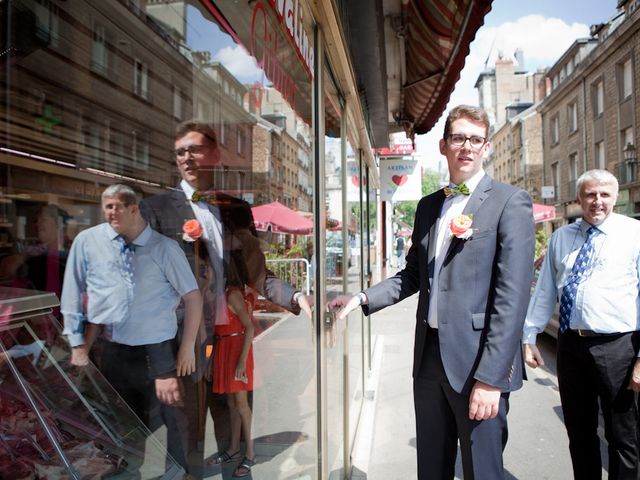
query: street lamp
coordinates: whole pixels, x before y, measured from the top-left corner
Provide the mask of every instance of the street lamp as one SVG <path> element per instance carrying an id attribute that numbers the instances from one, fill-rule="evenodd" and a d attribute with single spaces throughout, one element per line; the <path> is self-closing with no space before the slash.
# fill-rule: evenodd
<path id="1" fill-rule="evenodd" d="M 630 183 L 635 181 L 635 170 L 637 162 L 636 151 L 636 147 L 631 143 L 627 143 L 626 147 L 623 150 L 623 155 L 625 160 L 627 177 L 625 183 Z"/>

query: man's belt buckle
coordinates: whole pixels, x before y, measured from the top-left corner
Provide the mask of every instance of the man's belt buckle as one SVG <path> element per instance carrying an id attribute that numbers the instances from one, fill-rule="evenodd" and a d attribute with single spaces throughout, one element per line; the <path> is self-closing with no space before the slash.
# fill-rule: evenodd
<path id="1" fill-rule="evenodd" d="M 607 335 L 606 333 L 597 333 L 592 330 L 583 330 L 579 328 L 576 331 L 577 334 L 582 337 L 603 337 Z"/>

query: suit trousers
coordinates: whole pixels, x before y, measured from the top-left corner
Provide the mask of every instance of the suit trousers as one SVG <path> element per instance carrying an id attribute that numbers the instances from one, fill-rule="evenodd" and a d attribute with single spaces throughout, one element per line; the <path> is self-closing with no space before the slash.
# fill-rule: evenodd
<path id="1" fill-rule="evenodd" d="M 186 448 L 186 418 L 181 408 L 161 404 L 158 400 L 155 393 L 155 382 L 150 376 L 146 346 L 130 346 L 107 341 L 101 342 L 102 353 L 100 361 L 100 369 L 105 377 L 143 423 L 152 430 L 159 423 L 153 418 L 153 412 L 159 412 L 162 422 L 167 426 L 167 451 L 176 462 L 187 471 Z M 144 455 L 145 444 L 137 446 Z"/>
<path id="2" fill-rule="evenodd" d="M 637 394 L 627 388 L 640 343 L 639 332 L 602 336 L 582 337 L 572 330 L 568 330 L 558 338 L 557 365 L 558 380 L 565 425 L 569 439 L 569 446 L 575 479 L 584 480 L 601 479 L 602 466 L 598 433 L 599 405 L 602 411 L 609 456 L 609 479 L 638 479 L 640 474 L 639 461 L 639 436 Z"/>
<path id="3" fill-rule="evenodd" d="M 482 421 L 469 420 L 469 394 L 455 392 L 448 382 L 441 358 L 437 330 L 429 328 L 427 333 L 423 359 L 417 376 L 414 380 L 414 399 L 416 419 L 418 474 L 418 480 L 441 480 L 454 479 L 458 440 L 460 444 L 463 470 L 465 480 L 482 479 L 500 480 L 504 478 L 502 453 L 506 444 L 508 433 L 507 427 L 508 393 L 502 393 L 500 400 L 499 413 L 495 418 Z"/>

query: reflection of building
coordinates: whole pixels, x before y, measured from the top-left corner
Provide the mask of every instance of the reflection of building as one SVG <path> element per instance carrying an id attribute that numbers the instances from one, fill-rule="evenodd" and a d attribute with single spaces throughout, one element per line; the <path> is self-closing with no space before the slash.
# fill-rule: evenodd
<path id="1" fill-rule="evenodd" d="M 618 2 L 623 9 L 607 23 L 591 27 L 592 38 L 576 41 L 549 70 L 552 90 L 541 106 L 544 144 L 544 184 L 555 188 L 555 198 L 551 201 L 556 204 L 558 215 L 566 220 L 582 215 L 574 202 L 576 195 L 575 181 L 585 170 L 593 168 L 606 168 L 618 177 L 620 184 L 620 196 L 616 209 L 621 213 L 635 216 L 640 214 L 640 191 L 637 174 L 637 156 L 634 149 L 637 144 L 638 86 L 640 79 L 634 66 L 634 51 L 640 44 L 640 14 L 633 1 Z"/>
<path id="2" fill-rule="evenodd" d="M 179 53 L 176 43 L 142 11 L 132 6 L 130 10 L 118 2 L 79 2 L 72 10 L 59 8 L 54 2 L 47 2 L 48 9 L 35 2 L 22 2 L 31 6 L 39 19 L 36 34 L 47 35 L 49 40 L 45 48 L 38 49 L 17 60 L 20 67 L 12 70 L 10 77 L 5 77 L 5 86 L 12 94 L 8 97 L 12 113 L 7 143 L 17 150 L 39 155 L 84 169 L 90 169 L 123 175 L 159 184 L 168 184 L 171 180 L 168 166 L 174 120 L 178 112 L 174 111 L 174 95 L 178 87 L 191 81 L 183 72 L 190 63 Z M 85 193 L 66 187 L 59 193 L 63 195 L 73 191 L 82 198 Z M 121 30 L 124 23 L 136 28 Z M 188 101 L 181 104 L 186 112 L 189 108 Z M 77 45 L 87 45 L 85 49 L 77 49 Z M 68 177 L 71 171 L 61 172 Z"/>
<path id="3" fill-rule="evenodd" d="M 237 194 L 249 191 L 251 186 L 252 150 L 252 137 L 255 119 L 244 107 L 245 87 L 222 64 L 209 62 L 209 55 L 193 54 L 196 61 L 193 78 L 194 117 L 211 123 L 216 131 L 220 154 L 221 169 L 217 169 L 214 183 L 215 187 Z"/>
<path id="4" fill-rule="evenodd" d="M 277 192 L 278 198 L 264 199 L 268 202 L 276 200 L 293 209 L 304 211 L 310 211 L 312 194 L 311 185 L 311 166 L 310 162 L 311 146 L 311 140 L 308 126 L 300 119 L 278 91 L 270 87 L 265 87 L 262 91 L 262 100 L 259 106 L 254 103 L 250 103 L 250 108 L 265 121 L 272 125 L 271 130 L 278 133 L 277 139 L 272 136 L 270 152 L 272 159 L 272 165 L 267 165 L 269 178 L 275 178 L 278 188 L 272 194 Z"/>

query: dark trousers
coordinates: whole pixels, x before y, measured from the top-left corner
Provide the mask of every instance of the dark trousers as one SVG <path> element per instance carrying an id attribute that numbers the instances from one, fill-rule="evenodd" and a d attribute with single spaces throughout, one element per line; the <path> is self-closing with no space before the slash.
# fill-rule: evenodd
<path id="1" fill-rule="evenodd" d="M 149 373 L 149 363 L 145 346 L 131 346 L 105 341 L 101 345 L 102 353 L 100 361 L 100 368 L 104 376 L 143 423 L 151 429 L 156 423 L 152 417 L 152 412 L 160 412 L 161 420 L 167 427 L 167 450 L 173 459 L 187 471 L 186 448 L 186 417 L 182 409 L 161 404 L 157 399 L 155 392 L 155 383 Z M 144 457 L 144 444 L 139 446 Z"/>
<path id="2" fill-rule="evenodd" d="M 414 380 L 414 397 L 416 421 L 418 469 L 418 480 L 442 480 L 454 478 L 457 452 L 457 444 L 459 439 L 465 480 L 484 479 L 500 480 L 504 478 L 502 453 L 507 441 L 507 427 L 508 393 L 502 394 L 498 414 L 494 419 L 480 421 L 469 420 L 469 394 L 461 394 L 452 389 L 447 379 L 441 360 L 437 331 L 429 329 L 426 340 L 424 357 L 418 375 Z"/>
<path id="3" fill-rule="evenodd" d="M 558 340 L 557 363 L 558 378 L 565 425 L 569 439 L 569 445 L 575 480 L 601 479 L 602 466 L 600 452 L 600 442 L 597 431 L 599 404 L 603 415 L 609 458 L 609 479 L 622 479 L 637 480 L 639 476 L 638 419 L 637 394 L 627 389 L 640 341 L 640 337 L 637 332 L 612 336 L 582 337 L 570 330 L 560 335 Z"/>

